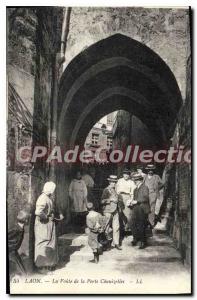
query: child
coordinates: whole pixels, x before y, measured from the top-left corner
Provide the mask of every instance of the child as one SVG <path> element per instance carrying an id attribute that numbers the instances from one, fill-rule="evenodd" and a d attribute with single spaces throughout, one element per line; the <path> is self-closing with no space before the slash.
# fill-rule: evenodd
<path id="1" fill-rule="evenodd" d="M 99 235 L 102 231 L 103 233 L 102 224 L 102 215 L 94 210 L 93 204 L 90 202 L 87 203 L 87 208 L 89 212 L 86 218 L 86 222 L 88 229 L 89 227 L 88 239 L 88 243 L 89 245 L 92 249 L 94 255 L 94 259 L 91 261 L 89 262 L 98 263 L 99 261 L 99 255 L 102 250 L 102 245 L 99 243 L 98 238 Z"/>
<path id="2" fill-rule="evenodd" d="M 16 274 L 25 275 L 26 271 L 21 258 L 18 252 L 18 251 L 21 246 L 23 240 L 24 234 L 24 225 L 28 223 L 29 219 L 29 214 L 25 211 L 21 210 L 18 214 L 17 219 L 18 222 L 14 228 L 8 231 L 8 242 L 9 260 L 10 274 Z"/>

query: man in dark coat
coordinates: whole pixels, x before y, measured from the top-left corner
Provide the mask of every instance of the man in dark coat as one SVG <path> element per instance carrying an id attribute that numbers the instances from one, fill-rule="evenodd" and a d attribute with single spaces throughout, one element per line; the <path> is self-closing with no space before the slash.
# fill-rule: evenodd
<path id="1" fill-rule="evenodd" d="M 140 242 L 139 249 L 142 249 L 146 247 L 146 229 L 148 222 L 148 215 L 150 212 L 149 196 L 149 192 L 148 188 L 143 182 L 143 178 L 140 174 L 136 174 L 132 177 L 136 184 L 136 188 L 134 192 L 134 199 L 133 203 L 135 203 L 133 206 L 132 228 L 133 240 L 132 244 L 133 246 L 137 245 L 138 242 Z"/>
<path id="2" fill-rule="evenodd" d="M 17 219 L 18 222 L 12 230 L 11 228 L 8 232 L 8 241 L 9 261 L 9 265 L 10 275 L 11 277 L 15 275 L 16 274 L 22 275 L 26 275 L 26 271 L 23 263 L 18 251 L 21 246 L 23 240 L 24 234 L 24 225 L 28 223 L 29 219 L 29 214 L 25 211 L 21 210 L 18 214 Z"/>

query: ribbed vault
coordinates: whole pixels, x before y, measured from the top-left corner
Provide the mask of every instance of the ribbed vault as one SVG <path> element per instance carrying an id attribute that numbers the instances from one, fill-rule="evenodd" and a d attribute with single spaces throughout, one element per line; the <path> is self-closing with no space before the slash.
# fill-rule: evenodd
<path id="1" fill-rule="evenodd" d="M 143 123 L 147 125 L 150 131 L 155 137 L 158 143 L 165 143 L 170 137 L 170 130 L 175 120 L 182 102 L 181 94 L 174 76 L 171 70 L 161 58 L 148 47 L 126 36 L 120 34 L 116 34 L 94 44 L 82 52 L 72 60 L 63 73 L 60 84 L 58 103 L 58 125 L 57 130 L 59 142 L 71 146 L 75 144 L 83 145 L 86 137 L 91 128 L 100 118 L 109 113 L 116 110 L 123 109 L 128 111 L 140 118 Z"/>

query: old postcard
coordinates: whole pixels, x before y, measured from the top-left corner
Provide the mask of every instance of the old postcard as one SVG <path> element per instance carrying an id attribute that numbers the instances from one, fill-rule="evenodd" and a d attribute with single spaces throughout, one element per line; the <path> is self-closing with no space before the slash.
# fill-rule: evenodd
<path id="1" fill-rule="evenodd" d="M 7 224 L 7 293 L 16 294 L 191 294 L 192 247 L 191 242 L 192 223 L 191 212 L 192 201 L 191 182 L 191 129 L 192 125 L 191 104 L 191 9 L 187 7 L 42 7 L 33 6 L 29 7 L 7 7 Z"/>

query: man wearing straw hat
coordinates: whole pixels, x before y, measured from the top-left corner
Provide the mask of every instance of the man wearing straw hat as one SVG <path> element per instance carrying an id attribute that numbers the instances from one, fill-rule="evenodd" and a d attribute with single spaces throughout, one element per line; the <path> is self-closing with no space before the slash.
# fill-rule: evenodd
<path id="1" fill-rule="evenodd" d="M 108 179 L 109 183 L 108 187 L 106 187 L 103 191 L 103 193 L 101 199 L 101 203 L 104 216 L 106 216 L 107 220 L 106 233 L 110 231 L 110 227 L 112 227 L 113 233 L 113 246 L 118 250 L 122 250 L 120 246 L 119 247 L 120 237 L 120 226 L 119 222 L 118 203 L 118 196 L 115 189 L 117 181 L 117 176 L 115 175 L 110 175 Z"/>

